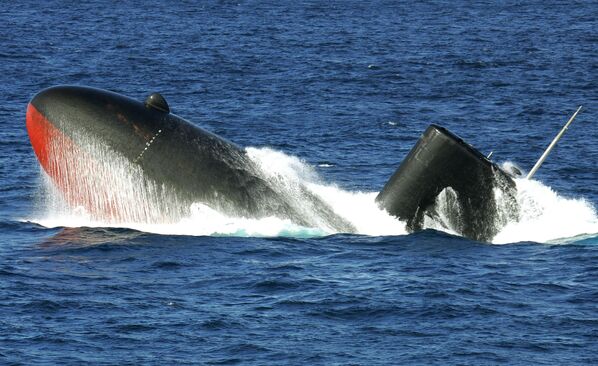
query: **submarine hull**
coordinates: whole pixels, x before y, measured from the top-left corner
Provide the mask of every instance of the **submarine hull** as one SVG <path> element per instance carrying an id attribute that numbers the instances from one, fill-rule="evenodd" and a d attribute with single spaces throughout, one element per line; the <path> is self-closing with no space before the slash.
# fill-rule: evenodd
<path id="1" fill-rule="evenodd" d="M 99 169 L 105 154 L 97 154 L 98 147 L 130 165 L 124 171 L 139 171 L 144 178 L 140 185 L 150 185 L 162 193 L 161 198 L 175 201 L 178 206 L 187 207 L 198 201 L 228 215 L 255 218 L 274 216 L 287 218 L 301 225 L 316 227 L 323 223 L 337 231 L 350 232 L 354 229 L 315 195 L 302 188 L 302 193 L 313 205 L 317 205 L 321 217 L 317 219 L 307 215 L 285 198 L 285 194 L 263 178 L 258 169 L 242 148 L 175 115 L 163 110 L 116 93 L 94 88 L 75 86 L 59 86 L 43 90 L 34 97 L 28 105 L 26 123 L 32 146 L 41 165 L 62 192 L 71 206 L 82 206 L 100 218 L 107 216 L 119 219 L 119 196 L 113 192 L 117 187 L 99 186 L 92 181 L 105 179 L 105 175 L 124 174 L 112 172 L 110 168 Z M 106 181 L 113 182 L 124 177 L 117 176 Z M 98 199 L 97 189 L 103 191 Z"/>
<path id="2" fill-rule="evenodd" d="M 480 241 L 490 241 L 507 221 L 517 216 L 516 189 L 513 179 L 478 151 L 445 128 L 435 125 L 430 125 L 376 198 L 379 205 L 393 215 L 406 222 L 409 231 L 417 231 L 423 229 L 427 218 L 443 222 L 449 228 L 468 238 Z"/>

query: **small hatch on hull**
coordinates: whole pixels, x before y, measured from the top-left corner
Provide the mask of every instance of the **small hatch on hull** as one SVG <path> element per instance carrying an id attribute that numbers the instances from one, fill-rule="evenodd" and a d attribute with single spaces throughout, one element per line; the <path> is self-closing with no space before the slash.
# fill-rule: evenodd
<path id="1" fill-rule="evenodd" d="M 163 112 L 169 113 L 170 109 L 166 101 L 162 95 L 158 93 L 151 93 L 153 94 L 149 95 L 145 101 L 145 105 L 147 108 L 151 108 L 156 109 Z"/>

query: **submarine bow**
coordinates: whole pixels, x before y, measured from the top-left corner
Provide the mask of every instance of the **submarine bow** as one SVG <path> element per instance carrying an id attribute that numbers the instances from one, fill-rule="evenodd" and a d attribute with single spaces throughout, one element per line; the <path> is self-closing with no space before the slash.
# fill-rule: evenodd
<path id="1" fill-rule="evenodd" d="M 308 213 L 287 197 L 284 191 L 264 179 L 256 166 L 242 148 L 173 114 L 163 97 L 157 93 L 150 95 L 144 103 L 110 91 L 80 86 L 58 86 L 43 90 L 33 97 L 27 108 L 26 125 L 33 149 L 41 165 L 71 206 L 82 206 L 95 217 L 117 221 L 130 220 L 161 221 L 165 212 L 174 220 L 184 215 L 192 203 L 200 202 L 230 216 L 255 218 L 278 216 L 308 227 L 327 227 L 340 232 L 354 232 L 352 225 L 338 215 L 321 199 L 304 187 L 297 188 L 302 202 L 317 208 Z M 130 203 L 123 203 L 131 195 L 137 195 L 144 192 L 137 201 L 152 199 L 158 211 L 129 216 Z M 119 192 L 119 180 L 132 180 L 128 193 Z"/>

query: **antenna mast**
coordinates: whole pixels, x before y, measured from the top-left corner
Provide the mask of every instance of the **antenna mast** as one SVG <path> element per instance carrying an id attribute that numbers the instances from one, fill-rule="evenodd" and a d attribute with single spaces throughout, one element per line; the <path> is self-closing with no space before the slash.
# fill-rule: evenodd
<path id="1" fill-rule="evenodd" d="M 553 140 L 537 162 L 536 163 L 528 174 L 526 179 L 531 179 L 536 172 L 540 167 L 545 160 L 548 155 L 562 136 L 572 122 L 575 118 L 582 108 L 580 105 L 574 114 L 573 114 L 565 125 Z"/>

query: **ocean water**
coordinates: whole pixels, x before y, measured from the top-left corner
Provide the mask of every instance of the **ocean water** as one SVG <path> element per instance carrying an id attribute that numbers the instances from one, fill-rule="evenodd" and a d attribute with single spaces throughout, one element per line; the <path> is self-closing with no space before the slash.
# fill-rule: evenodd
<path id="1" fill-rule="evenodd" d="M 596 105 L 598 100 L 598 5 L 594 2 L 366 2 L 260 2 L 246 1 L 166 2 L 21 2 L 2 7 L 0 42 L 0 240 L 0 364 L 246 364 L 250 365 L 529 364 L 598 364 L 598 134 Z M 253 219 L 226 216 L 198 202 L 189 216 L 173 223 L 105 222 L 66 205 L 35 159 L 24 124 L 27 102 L 41 89 L 58 84 L 87 85 L 111 90 L 142 100 L 156 90 L 166 97 L 173 113 L 243 146 L 268 178 L 308 187 L 356 227 L 358 234 L 337 233 L 326 227 L 304 227 L 280 217 Z M 489 244 L 468 240 L 435 221 L 424 231 L 409 235 L 403 223 L 378 210 L 373 199 L 430 123 L 443 125 L 500 163 L 528 171 L 579 104 L 585 107 L 532 181 L 517 179 L 521 219 L 507 224 Z"/>

